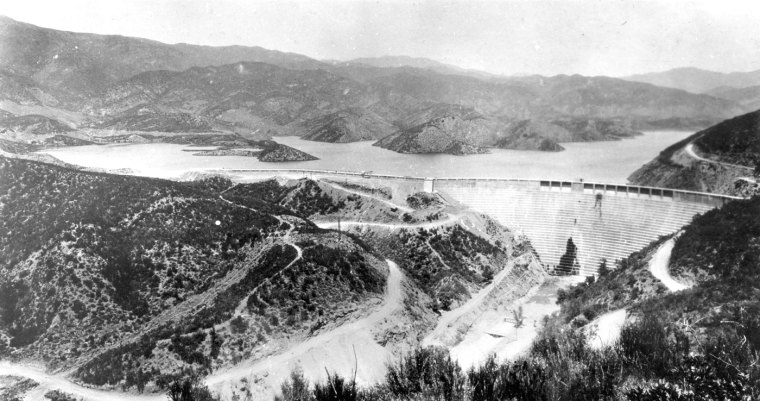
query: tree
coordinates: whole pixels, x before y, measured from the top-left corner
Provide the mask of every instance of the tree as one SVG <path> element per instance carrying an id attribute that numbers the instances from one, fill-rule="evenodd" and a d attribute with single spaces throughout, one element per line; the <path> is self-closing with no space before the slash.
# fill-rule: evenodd
<path id="1" fill-rule="evenodd" d="M 522 306 L 519 306 L 518 309 L 513 309 L 512 311 L 514 320 L 515 322 L 513 327 L 518 328 L 522 327 L 524 320 L 524 316 Z"/>
<path id="2" fill-rule="evenodd" d="M 598 274 L 601 278 L 609 274 L 610 270 L 607 265 L 607 261 L 606 258 L 602 258 L 598 269 Z"/>
<path id="3" fill-rule="evenodd" d="M 572 237 L 568 239 L 565 253 L 561 256 L 558 267 L 559 273 L 563 275 L 575 274 L 574 263 L 576 259 L 577 248 L 574 243 Z"/>

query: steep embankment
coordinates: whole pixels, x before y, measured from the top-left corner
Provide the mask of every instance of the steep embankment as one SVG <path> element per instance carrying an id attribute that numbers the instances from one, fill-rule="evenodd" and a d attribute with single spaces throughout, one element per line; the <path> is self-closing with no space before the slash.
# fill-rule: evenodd
<path id="1" fill-rule="evenodd" d="M 658 157 L 632 174 L 628 179 L 632 184 L 675 188 L 699 191 L 743 195 L 749 192 L 745 185 L 737 185 L 737 178 L 752 176 L 754 167 L 760 160 L 760 111 L 756 111 L 720 123 L 697 133 L 663 150 Z"/>

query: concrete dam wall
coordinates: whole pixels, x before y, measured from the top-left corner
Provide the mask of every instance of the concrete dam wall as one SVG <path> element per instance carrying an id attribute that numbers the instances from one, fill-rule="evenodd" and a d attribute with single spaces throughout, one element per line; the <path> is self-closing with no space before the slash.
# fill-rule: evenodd
<path id="1" fill-rule="evenodd" d="M 665 189 L 576 182 L 562 182 L 518 180 L 479 180 L 435 179 L 434 190 L 466 206 L 489 215 L 514 231 L 527 235 L 547 269 L 555 269 L 566 249 L 569 238 L 577 248 L 577 260 L 581 274 L 594 274 L 603 258 L 611 263 L 643 248 L 660 236 L 673 233 L 690 222 L 695 215 L 722 205 L 732 198 L 723 196 Z"/>
<path id="2" fill-rule="evenodd" d="M 570 239 L 577 248 L 576 258 L 579 274 L 595 274 L 603 258 L 611 264 L 643 248 L 660 236 L 674 233 L 690 222 L 694 216 L 722 205 L 736 197 L 669 189 L 581 182 L 495 179 L 457 179 L 406 177 L 374 174 L 316 170 L 222 170 L 238 181 L 257 180 L 279 176 L 297 178 L 348 180 L 372 187 L 391 184 L 399 191 L 407 194 L 418 191 L 437 192 L 450 201 L 489 215 L 513 231 L 528 237 L 548 270 L 556 269 Z M 403 202 L 404 196 L 394 196 L 395 200 Z"/>

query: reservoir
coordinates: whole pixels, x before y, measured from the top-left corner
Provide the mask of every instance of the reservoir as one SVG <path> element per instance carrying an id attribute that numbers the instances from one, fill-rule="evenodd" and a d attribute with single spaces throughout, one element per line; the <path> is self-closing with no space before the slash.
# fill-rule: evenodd
<path id="1" fill-rule="evenodd" d="M 690 135 L 688 131 L 649 131 L 638 137 L 616 141 L 563 143 L 566 150 L 561 152 L 550 152 L 492 149 L 486 154 L 460 156 L 437 154 L 402 154 L 373 146 L 371 141 L 341 144 L 308 141 L 295 137 L 274 137 L 276 141 L 316 156 L 320 160 L 282 163 L 260 162 L 253 157 L 231 156 L 194 156 L 187 145 L 155 143 L 149 144 L 121 144 L 95 145 L 49 149 L 43 151 L 67 163 L 108 170 L 127 169 L 137 175 L 165 178 L 177 178 L 186 173 L 211 169 L 249 168 L 254 169 L 312 169 L 335 170 L 421 177 L 511 178 L 532 179 L 577 180 L 624 184 L 631 173 L 652 159 L 664 148 Z"/>

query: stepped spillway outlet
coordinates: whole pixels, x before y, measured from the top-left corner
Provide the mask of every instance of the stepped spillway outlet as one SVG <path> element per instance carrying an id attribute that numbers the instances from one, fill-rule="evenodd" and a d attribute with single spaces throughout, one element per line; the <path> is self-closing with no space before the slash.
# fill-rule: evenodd
<path id="1" fill-rule="evenodd" d="M 514 232 L 527 236 L 547 270 L 556 269 L 570 238 L 577 248 L 576 256 L 580 274 L 595 275 L 602 260 L 612 263 L 640 250 L 661 236 L 672 234 L 691 221 L 694 216 L 720 206 L 737 197 L 658 188 L 579 182 L 528 180 L 451 178 L 425 178 L 317 170 L 248 170 L 238 169 L 218 171 L 240 181 L 253 181 L 278 176 L 301 178 L 348 180 L 370 186 L 387 184 L 394 188 L 394 192 L 410 193 L 416 191 L 437 192 L 449 201 L 491 216 Z M 403 201 L 404 197 L 394 193 L 394 199 Z"/>
<path id="2" fill-rule="evenodd" d="M 472 209 L 489 215 L 509 228 L 528 237 L 546 267 L 551 269 L 557 266 L 566 249 L 568 239 L 572 239 L 577 248 L 577 259 L 581 274 L 590 275 L 595 274 L 603 258 L 611 263 L 645 247 L 660 236 L 672 234 L 691 221 L 694 215 L 702 213 L 721 205 L 732 198 L 724 196 L 654 188 L 587 183 L 517 180 L 481 180 L 435 179 L 435 190 Z"/>

